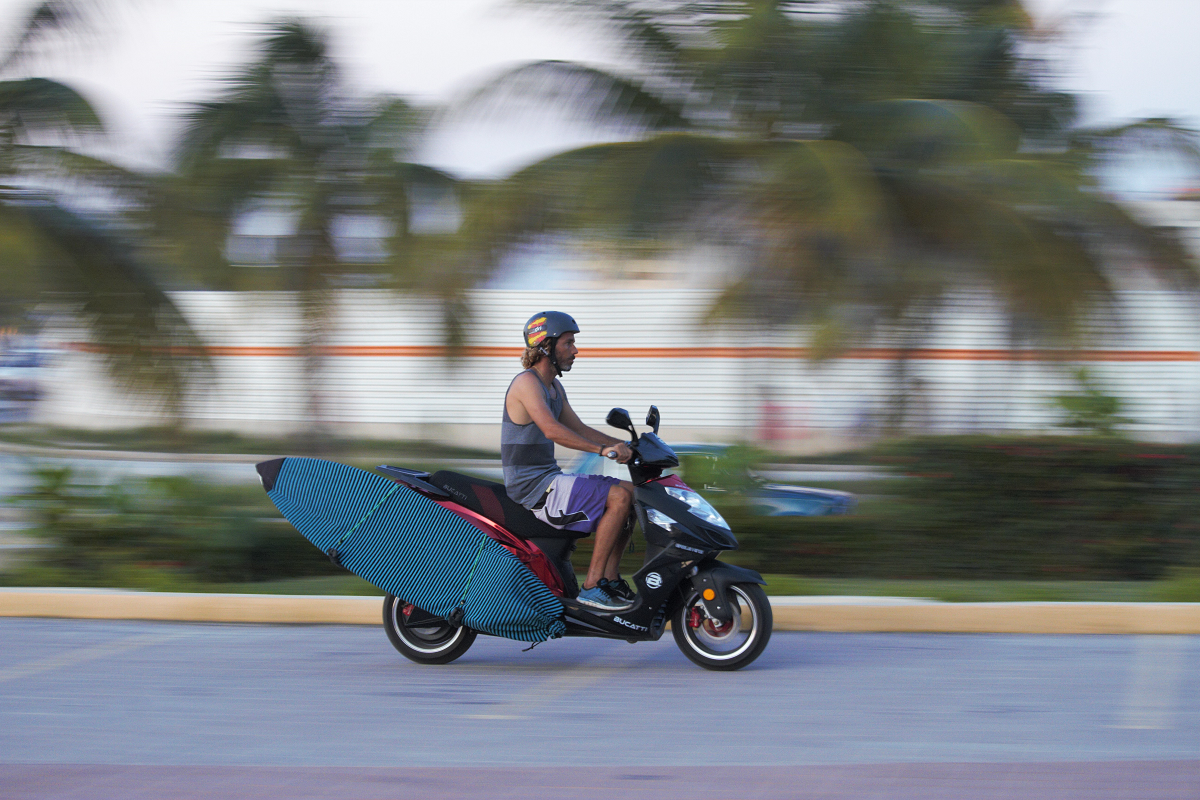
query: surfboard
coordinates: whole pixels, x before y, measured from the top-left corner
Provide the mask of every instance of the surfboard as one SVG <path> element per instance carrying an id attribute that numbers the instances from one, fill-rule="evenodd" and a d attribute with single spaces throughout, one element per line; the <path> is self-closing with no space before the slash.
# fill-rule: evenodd
<path id="1" fill-rule="evenodd" d="M 265 491 L 282 515 L 308 540 L 355 575 L 433 615 L 449 619 L 460 608 L 464 625 L 481 632 L 527 642 L 538 642 L 563 635 L 563 604 L 529 569 L 483 531 L 412 488 L 369 471 L 321 459 L 290 457 L 257 464 Z"/>

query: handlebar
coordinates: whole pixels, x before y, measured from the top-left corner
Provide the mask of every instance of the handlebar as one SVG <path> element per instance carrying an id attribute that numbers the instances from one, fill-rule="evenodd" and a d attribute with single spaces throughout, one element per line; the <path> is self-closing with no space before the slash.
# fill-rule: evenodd
<path id="1" fill-rule="evenodd" d="M 607 458 L 611 460 L 615 460 L 618 458 L 617 453 L 613 450 L 603 455 Z M 635 450 L 632 442 L 625 442 L 624 444 L 632 450 L 635 458 L 637 454 L 636 448 Z M 611 446 L 615 447 L 616 445 Z"/>

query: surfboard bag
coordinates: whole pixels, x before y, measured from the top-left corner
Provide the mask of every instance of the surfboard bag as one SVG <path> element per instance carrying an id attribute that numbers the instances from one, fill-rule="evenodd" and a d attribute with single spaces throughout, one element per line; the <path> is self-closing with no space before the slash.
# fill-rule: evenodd
<path id="1" fill-rule="evenodd" d="M 432 615 L 449 619 L 461 618 L 462 624 L 481 632 L 526 642 L 538 642 L 561 636 L 565 630 L 562 602 L 522 563 L 480 529 L 415 490 L 365 470 L 318 459 L 289 457 L 257 465 L 268 495 L 280 512 L 302 535 L 345 568 L 388 593 L 413 604 Z"/>

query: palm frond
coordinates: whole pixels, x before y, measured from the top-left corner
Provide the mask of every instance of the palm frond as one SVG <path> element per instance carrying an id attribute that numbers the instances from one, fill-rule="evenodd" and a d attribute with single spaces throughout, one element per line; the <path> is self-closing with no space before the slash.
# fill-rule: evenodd
<path id="1" fill-rule="evenodd" d="M 584 25 L 600 29 L 614 38 L 627 48 L 630 54 L 645 64 L 660 65 L 674 63 L 678 58 L 682 39 L 693 38 L 696 28 L 695 23 L 704 6 L 712 7 L 716 3 L 681 2 L 648 4 L 621 0 L 519 0 L 516 4 L 553 13 L 557 21 L 564 14 Z"/>
<path id="2" fill-rule="evenodd" d="M 863 105 L 837 130 L 835 138 L 852 143 L 881 166 L 903 163 L 911 165 L 961 163 L 1002 157 L 1015 152 L 1020 142 L 1020 131 L 1004 116 L 986 106 L 962 101 L 898 99 Z"/>
<path id="3" fill-rule="evenodd" d="M 511 110 L 511 103 L 537 101 L 547 103 L 561 110 L 573 111 L 587 122 L 622 123 L 638 128 L 656 131 L 687 128 L 691 125 L 685 117 L 680 103 L 668 100 L 651 90 L 638 80 L 584 65 L 559 61 L 542 61 L 519 66 L 503 73 L 474 92 L 458 105 L 460 113 L 474 111 Z"/>
<path id="4" fill-rule="evenodd" d="M 373 98 L 360 115 L 360 134 L 362 141 L 358 144 L 371 151 L 386 151 L 395 159 L 405 158 L 411 153 L 418 139 L 423 135 L 434 115 L 431 110 L 417 107 L 405 99 L 390 95 L 383 95 Z"/>
<path id="5" fill-rule="evenodd" d="M 42 78 L 29 79 L 0 82 L 0 112 L 4 118 L 0 124 L 7 128 L 13 137 L 26 142 L 37 132 L 84 133 L 103 131 L 102 122 L 89 102 L 75 90 L 59 82 Z"/>
<path id="6" fill-rule="evenodd" d="M 130 390 L 162 399 L 168 412 L 179 415 L 189 387 L 201 382 L 210 368 L 199 341 L 179 311 L 133 254 L 136 248 L 45 196 L 9 193 L 0 199 L 8 214 L 22 219 L 27 230 L 36 232 L 39 260 L 44 263 L 43 277 L 53 281 L 46 288 L 75 307 L 92 334 L 92 344 L 103 357 L 113 380 Z"/>
<path id="7" fill-rule="evenodd" d="M 97 157 L 77 152 L 65 147 L 45 145 L 15 145 L 10 149 L 13 166 L 22 171 L 61 181 L 79 181 L 89 185 L 134 191 L 145 181 L 145 175 Z"/>
<path id="8" fill-rule="evenodd" d="M 719 138 L 682 134 L 664 134 L 641 141 L 594 145 L 558 154 L 518 172 L 489 191 L 486 203 L 476 204 L 470 224 L 476 235 L 488 235 L 498 249 L 547 232 L 568 230 L 633 242 L 653 237 L 681 225 L 721 182 L 718 175 L 741 157 L 740 144 Z"/>

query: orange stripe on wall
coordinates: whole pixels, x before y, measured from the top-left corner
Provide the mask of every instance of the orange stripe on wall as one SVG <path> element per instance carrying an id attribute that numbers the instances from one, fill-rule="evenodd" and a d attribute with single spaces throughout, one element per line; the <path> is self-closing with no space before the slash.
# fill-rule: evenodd
<path id="1" fill-rule="evenodd" d="M 857 348 L 847 350 L 837 355 L 835 359 L 894 360 L 904 356 L 912 360 L 1023 361 L 1200 361 L 1200 351 L 1062 350 L 944 349 L 918 349 L 906 351 L 888 348 Z M 693 348 L 589 348 L 580 350 L 581 356 L 611 358 L 781 358 L 798 359 L 811 357 L 809 348 L 763 347 L 736 348 L 732 347 Z"/>
<path id="2" fill-rule="evenodd" d="M 1166 362 L 1200 362 L 1200 352 L 1169 350 L 1078 350 L 936 349 L 930 348 L 905 351 L 888 348 L 860 348 L 843 351 L 837 359 L 894 360 L 903 357 L 913 360 L 1000 361 Z M 810 349 L 800 347 L 722 347 L 636 348 L 596 347 L 580 349 L 580 355 L 586 358 L 653 359 L 748 358 L 802 359 L 810 357 Z M 322 355 L 337 357 L 445 357 L 448 351 L 443 346 L 394 346 L 338 345 L 321 348 Z M 303 348 L 291 346 L 211 346 L 203 349 L 205 354 L 212 357 L 298 357 L 303 355 Z M 524 350 L 519 347 L 468 346 L 459 351 L 461 356 L 475 358 L 519 358 Z M 84 352 L 103 352 L 107 349 L 88 343 L 69 343 L 67 348 Z M 177 348 L 173 351 L 185 355 L 190 348 Z"/>

